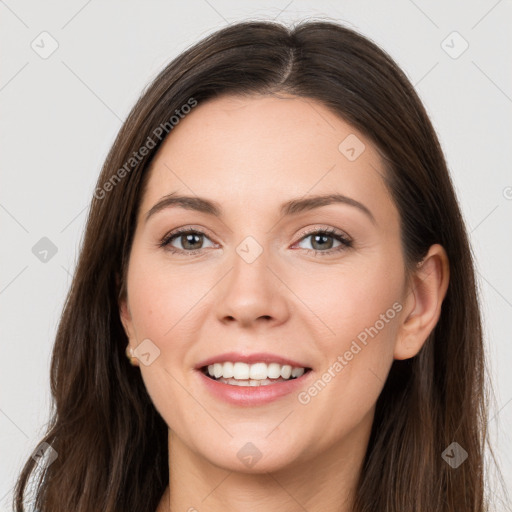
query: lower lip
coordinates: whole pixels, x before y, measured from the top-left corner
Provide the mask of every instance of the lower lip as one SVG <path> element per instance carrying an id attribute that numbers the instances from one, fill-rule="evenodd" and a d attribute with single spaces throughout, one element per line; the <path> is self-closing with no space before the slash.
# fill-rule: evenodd
<path id="1" fill-rule="evenodd" d="M 295 379 L 262 386 L 238 386 L 223 383 L 210 378 L 204 374 L 201 370 L 197 370 L 200 378 L 210 393 L 216 397 L 229 403 L 241 406 L 253 406 L 266 404 L 297 391 L 303 387 L 313 372 L 310 370 L 299 377 Z"/>

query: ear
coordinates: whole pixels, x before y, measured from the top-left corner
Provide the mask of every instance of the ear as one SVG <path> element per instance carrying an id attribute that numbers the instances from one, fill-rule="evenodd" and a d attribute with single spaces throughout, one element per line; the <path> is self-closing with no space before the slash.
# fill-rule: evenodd
<path id="1" fill-rule="evenodd" d="M 119 301 L 119 310 L 120 318 L 124 328 L 126 334 L 129 340 L 135 339 L 131 314 L 127 301 L 126 297 Z"/>
<path id="2" fill-rule="evenodd" d="M 132 318 L 127 299 L 125 293 L 124 298 L 120 299 L 119 304 L 119 310 L 120 318 L 124 328 L 127 337 L 129 342 L 127 348 L 127 356 L 129 356 L 129 349 L 133 350 L 136 345 L 136 338 Z M 138 365 L 138 361 L 136 357 L 131 357 L 132 365 Z"/>
<path id="3" fill-rule="evenodd" d="M 437 323 L 441 313 L 441 307 L 448 288 L 449 278 L 449 261 L 445 250 L 440 244 L 433 244 L 427 254 L 411 277 L 409 286 L 406 291 L 405 306 L 394 349 L 394 358 L 398 360 L 413 358 L 420 350 Z"/>

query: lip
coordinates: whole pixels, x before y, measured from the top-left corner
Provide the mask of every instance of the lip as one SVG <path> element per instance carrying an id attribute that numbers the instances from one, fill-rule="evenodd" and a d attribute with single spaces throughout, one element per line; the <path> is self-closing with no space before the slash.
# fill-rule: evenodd
<path id="1" fill-rule="evenodd" d="M 276 363 L 283 365 L 289 365 L 293 367 L 311 368 L 306 364 L 302 363 L 286 357 L 270 353 L 263 352 L 259 353 L 245 354 L 234 352 L 225 353 L 210 357 L 202 361 L 195 366 L 195 369 L 199 370 L 203 367 L 216 363 L 233 362 L 243 362 L 247 364 L 252 364 L 262 362 L 267 364 Z"/>
<path id="2" fill-rule="evenodd" d="M 301 376 L 295 379 L 264 386 L 238 386 L 223 383 L 210 378 L 199 369 L 196 371 L 201 382 L 212 395 L 217 398 L 234 405 L 247 407 L 267 404 L 278 399 L 291 394 L 296 394 L 302 388 L 308 385 L 309 380 L 314 373 L 311 369 Z"/>

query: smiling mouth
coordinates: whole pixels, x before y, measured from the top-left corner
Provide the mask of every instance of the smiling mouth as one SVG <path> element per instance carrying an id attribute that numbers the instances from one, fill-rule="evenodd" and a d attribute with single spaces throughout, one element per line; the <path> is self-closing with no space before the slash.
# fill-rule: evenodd
<path id="1" fill-rule="evenodd" d="M 227 362 L 223 363 L 217 363 L 201 367 L 200 371 L 209 378 L 218 382 L 235 386 L 254 387 L 271 385 L 298 379 L 310 371 L 312 368 L 304 367 L 293 367 L 290 365 L 282 365 L 278 363 L 262 363 L 248 364 L 240 362 Z"/>

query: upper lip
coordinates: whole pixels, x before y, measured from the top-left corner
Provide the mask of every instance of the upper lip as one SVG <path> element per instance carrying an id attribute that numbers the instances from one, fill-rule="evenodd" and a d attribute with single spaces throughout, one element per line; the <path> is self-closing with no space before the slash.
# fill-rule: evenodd
<path id="1" fill-rule="evenodd" d="M 273 363 L 277 363 L 281 365 L 289 365 L 293 367 L 306 368 L 311 368 L 307 365 L 287 357 L 286 357 L 275 354 L 262 352 L 259 353 L 243 354 L 235 352 L 229 352 L 210 357 L 198 363 L 195 368 L 200 369 L 204 367 L 215 363 L 234 362 L 243 362 L 247 364 L 251 364 L 261 362 L 268 364 Z"/>

